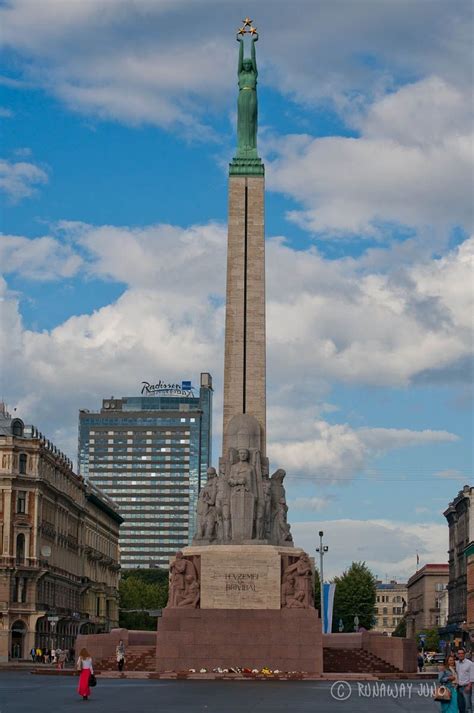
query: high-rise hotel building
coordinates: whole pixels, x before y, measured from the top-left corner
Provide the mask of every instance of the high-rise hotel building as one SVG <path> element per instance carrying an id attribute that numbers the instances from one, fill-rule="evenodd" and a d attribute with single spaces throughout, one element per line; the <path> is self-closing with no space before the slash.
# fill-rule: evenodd
<path id="1" fill-rule="evenodd" d="M 202 372 L 198 396 L 189 381 L 173 384 L 142 382 L 140 396 L 104 399 L 99 413 L 81 409 L 79 416 L 79 449 L 78 460 L 80 473 L 115 501 L 124 520 L 120 533 L 121 564 L 123 568 L 159 566 L 167 567 L 170 555 L 190 543 L 194 534 L 196 505 L 201 483 L 205 483 L 207 469 L 211 463 L 212 376 Z"/>

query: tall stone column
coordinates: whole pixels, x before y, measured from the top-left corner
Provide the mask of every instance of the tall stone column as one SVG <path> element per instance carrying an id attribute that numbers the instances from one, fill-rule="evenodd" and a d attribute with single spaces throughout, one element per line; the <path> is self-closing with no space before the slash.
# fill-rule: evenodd
<path id="1" fill-rule="evenodd" d="M 259 159 L 250 163 L 235 159 L 230 168 L 229 189 L 228 237 L 224 386 L 223 436 L 223 454 L 227 453 L 228 446 L 226 437 L 227 427 L 231 418 L 239 414 L 249 414 L 257 419 L 261 427 L 262 455 L 265 455 L 266 433 L 266 365 L 265 342 L 265 247 L 264 224 L 264 183 L 263 166 Z"/>

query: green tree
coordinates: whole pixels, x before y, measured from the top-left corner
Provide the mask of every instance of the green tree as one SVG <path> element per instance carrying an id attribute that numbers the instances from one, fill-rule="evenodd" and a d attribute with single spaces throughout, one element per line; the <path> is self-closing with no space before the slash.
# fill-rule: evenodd
<path id="1" fill-rule="evenodd" d="M 440 639 L 438 629 L 427 629 L 422 631 L 417 634 L 417 642 L 418 648 L 424 648 L 425 651 L 439 651 Z M 425 641 L 423 646 L 420 638 L 420 634 L 423 634 L 425 637 Z"/>
<path id="2" fill-rule="evenodd" d="M 406 636 L 407 628 L 406 617 L 403 617 L 400 621 L 397 626 L 392 633 L 392 636 L 397 637 L 405 638 Z"/>
<path id="3" fill-rule="evenodd" d="M 334 581 L 336 585 L 334 606 L 333 631 L 337 631 L 337 625 L 340 619 L 344 622 L 344 632 L 354 631 L 354 617 L 357 616 L 359 620 L 359 626 L 370 629 L 374 626 L 374 621 L 376 594 L 376 579 L 364 562 L 353 562 L 349 568 L 339 577 L 335 577 Z"/>
<path id="4" fill-rule="evenodd" d="M 119 625 L 125 628 L 143 630 L 156 630 L 156 617 L 152 617 L 144 611 L 126 611 L 131 610 L 161 609 L 165 607 L 168 599 L 168 572 L 157 568 L 144 570 L 140 569 L 124 571 L 119 586 L 120 610 Z"/>

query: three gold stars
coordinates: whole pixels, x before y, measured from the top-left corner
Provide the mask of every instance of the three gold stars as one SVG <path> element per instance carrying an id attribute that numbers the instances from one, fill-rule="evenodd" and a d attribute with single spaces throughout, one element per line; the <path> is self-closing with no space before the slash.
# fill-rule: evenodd
<path id="1" fill-rule="evenodd" d="M 238 34 L 241 35 L 249 34 L 253 35 L 258 34 L 257 32 L 257 28 L 253 27 L 253 20 L 251 20 L 248 16 L 241 22 L 243 22 L 243 26 L 238 30 Z"/>

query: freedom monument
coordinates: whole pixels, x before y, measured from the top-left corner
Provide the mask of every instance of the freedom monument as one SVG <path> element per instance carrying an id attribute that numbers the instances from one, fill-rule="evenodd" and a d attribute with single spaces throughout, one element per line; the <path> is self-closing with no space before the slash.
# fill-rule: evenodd
<path id="1" fill-rule="evenodd" d="M 223 447 L 217 470 L 209 467 L 206 485 L 201 489 L 197 509 L 196 533 L 192 545 L 182 549 L 170 563 L 170 589 L 168 605 L 158 623 L 157 640 L 157 672 L 239 667 L 260 668 L 265 666 L 283 671 L 322 672 L 322 646 L 321 621 L 314 606 L 312 565 L 307 554 L 295 546 L 287 519 L 288 510 L 284 485 L 285 471 L 279 468 L 271 475 L 266 450 L 265 242 L 264 219 L 264 166 L 257 152 L 258 111 L 256 45 L 259 33 L 247 17 L 239 31 L 237 151 L 229 167 L 229 190 L 223 427 Z M 250 39 L 250 57 L 245 56 L 244 41 Z"/>
<path id="2" fill-rule="evenodd" d="M 168 604 L 158 619 L 157 631 L 116 629 L 104 634 L 78 635 L 76 650 L 84 646 L 91 652 L 98 670 L 108 671 L 116 668 L 115 649 L 121 639 L 127 648 L 126 670 L 148 670 L 152 677 L 220 676 L 223 670 L 241 671 L 240 676 L 252 670 L 288 673 L 309 679 L 320 678 L 325 673 L 357 672 L 393 674 L 416 672 L 416 641 L 366 631 L 322 634 L 321 620 L 314 606 L 312 563 L 305 552 L 295 546 L 287 518 L 288 510 L 284 485 L 285 471 L 279 468 L 271 474 L 266 448 L 265 272 L 264 201 L 264 166 L 257 152 L 257 119 L 258 115 L 256 43 L 259 35 L 248 17 L 239 31 L 237 151 L 229 167 L 229 197 L 224 388 L 223 447 L 217 470 L 210 467 L 197 502 L 195 540 L 170 560 Z M 250 57 L 245 54 L 244 41 L 250 42 Z M 148 392 L 157 386 L 144 383 Z"/>

